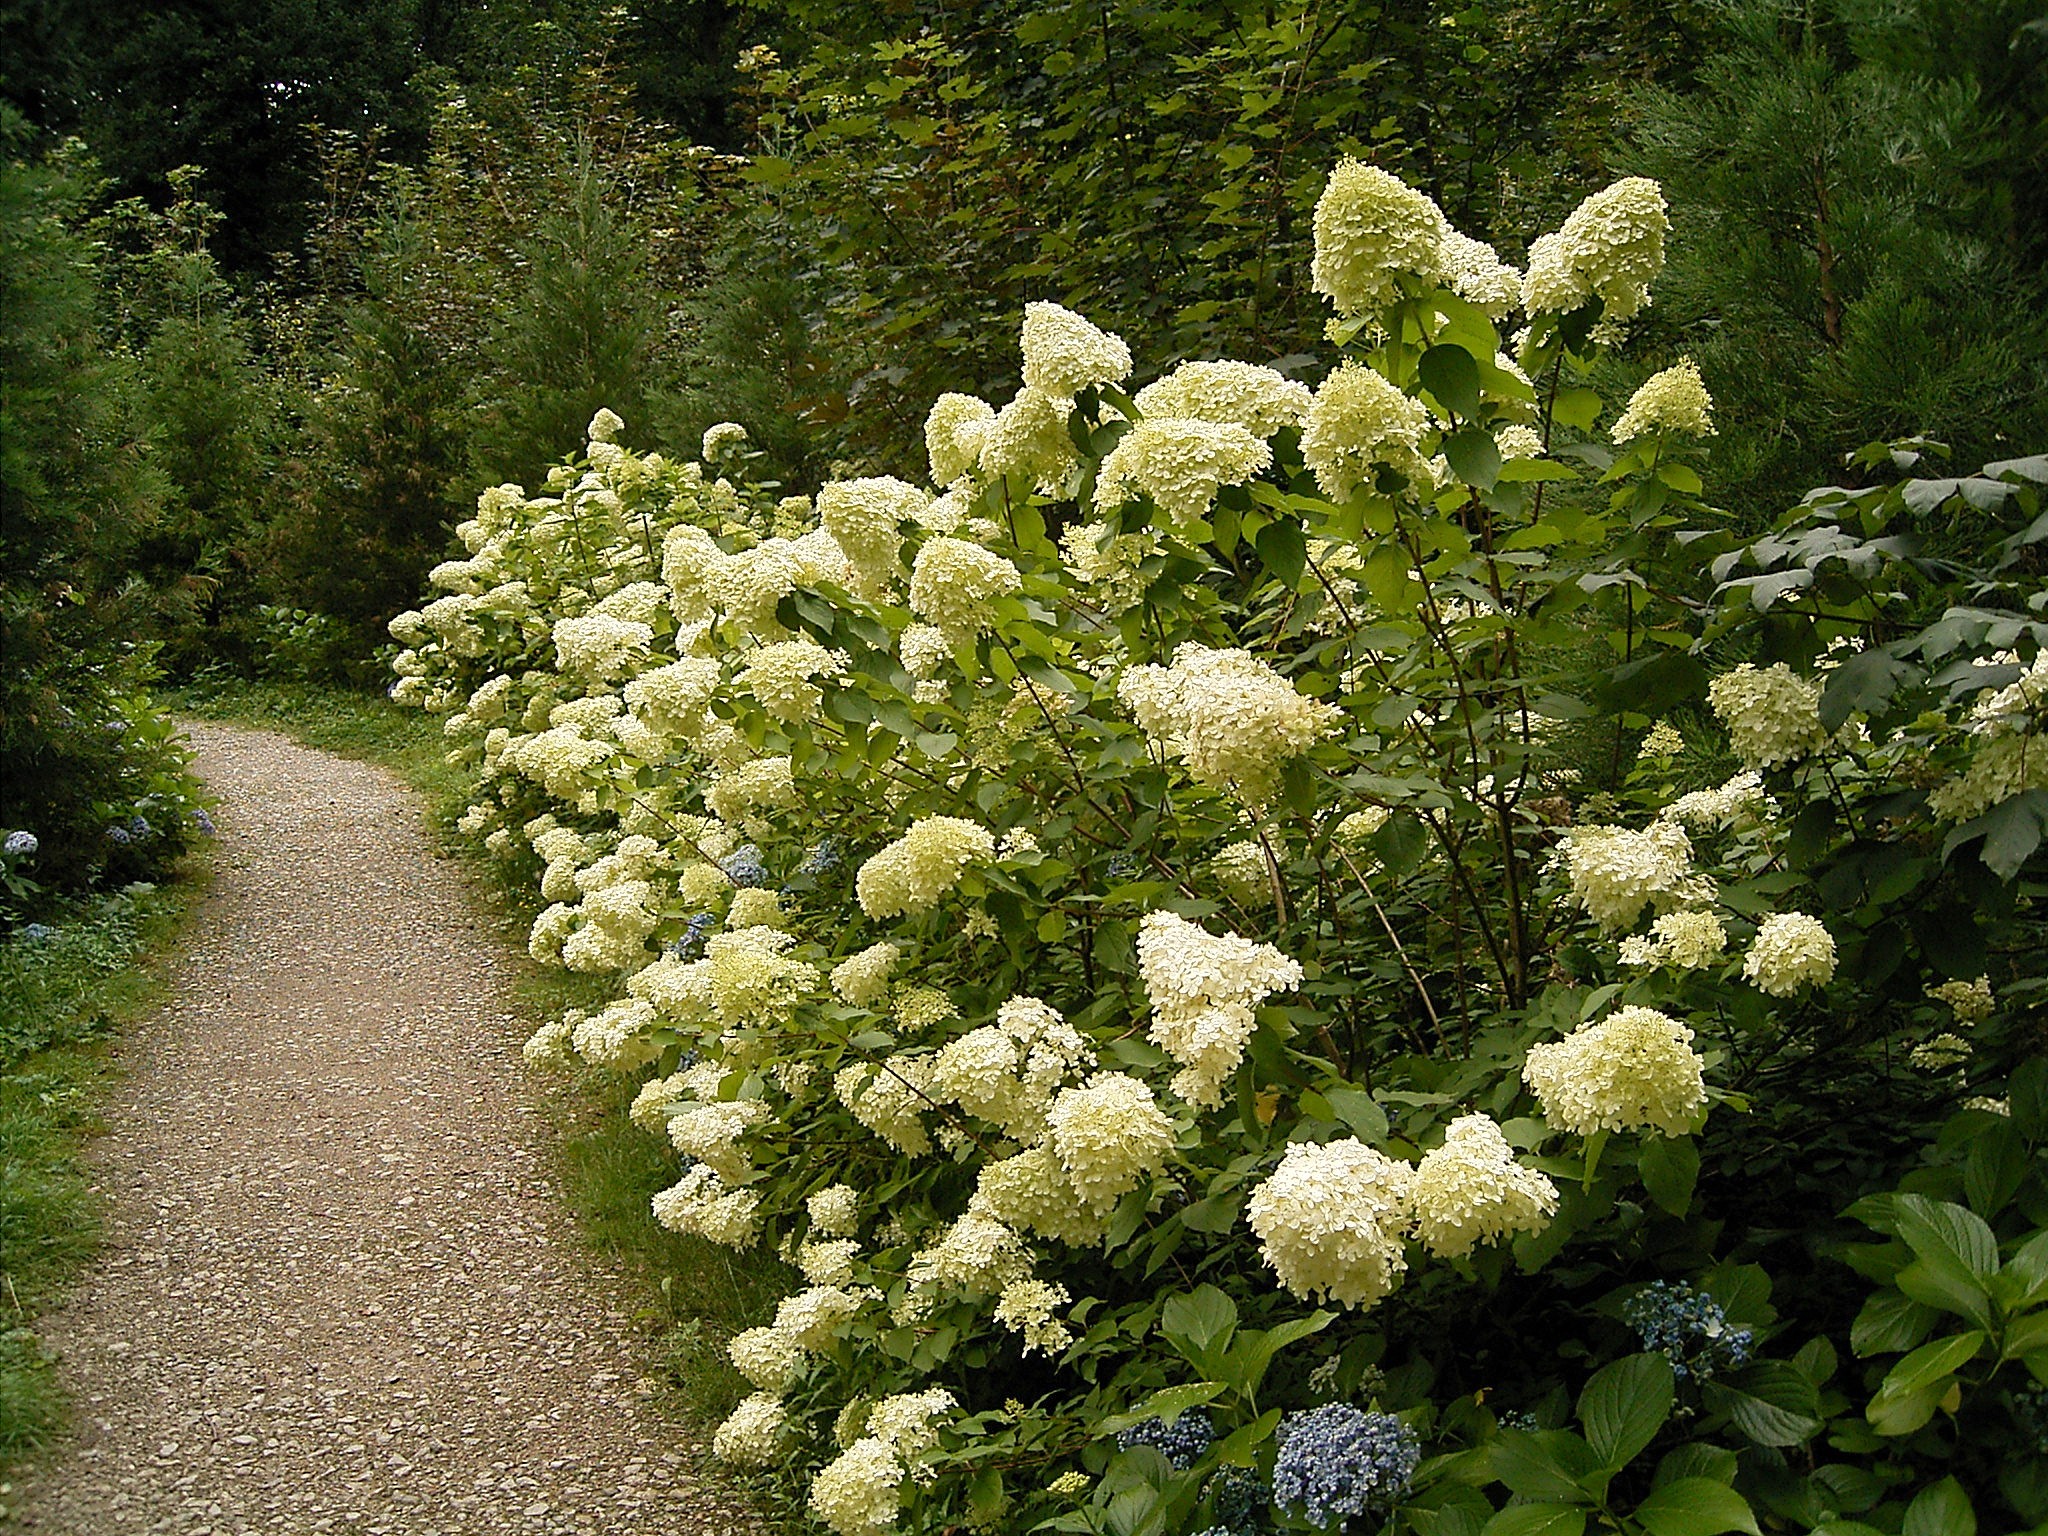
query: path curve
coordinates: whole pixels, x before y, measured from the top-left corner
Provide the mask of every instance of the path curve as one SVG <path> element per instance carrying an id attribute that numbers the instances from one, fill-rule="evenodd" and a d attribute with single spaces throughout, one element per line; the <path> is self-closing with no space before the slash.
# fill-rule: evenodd
<path id="1" fill-rule="evenodd" d="M 507 1011 L 505 943 L 471 911 L 456 867 L 437 860 L 412 794 L 387 771 L 302 748 L 275 734 L 194 723 L 198 769 L 222 800 L 216 883 L 202 904 L 166 1010 L 131 1031 L 92 1160 L 111 1196 L 108 1242 L 97 1268 L 44 1328 L 73 1396 L 77 1437 L 16 1481 L 12 1503 L 22 1529 L 52 1536 L 247 1536 L 336 1532 L 383 1536 L 663 1536 L 741 1527 L 649 1404 L 630 1321 L 551 1190 L 538 1115 L 522 1096 L 517 1031 Z"/>

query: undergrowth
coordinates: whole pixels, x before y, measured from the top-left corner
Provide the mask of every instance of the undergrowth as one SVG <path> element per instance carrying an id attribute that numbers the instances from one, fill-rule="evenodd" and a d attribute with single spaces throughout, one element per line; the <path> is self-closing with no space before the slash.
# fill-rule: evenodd
<path id="1" fill-rule="evenodd" d="M 95 1255 L 100 1233 L 99 1194 L 79 1155 L 87 1139 L 102 1129 L 96 1106 L 115 1068 L 106 1045 L 119 1026 L 148 1010 L 163 994 L 163 962 L 208 878 L 203 860 L 188 858 L 169 885 L 138 884 L 78 903 L 49 923 L 24 926 L 0 940 L 0 1466 L 46 1442 L 64 1425 L 64 1397 L 35 1330 L 36 1319 Z"/>
<path id="2" fill-rule="evenodd" d="M 717 1423 L 751 1390 L 726 1357 L 725 1343 L 735 1332 L 765 1320 L 788 1285 L 788 1270 L 765 1253 L 736 1254 L 697 1237 L 669 1233 L 651 1220 L 650 1197 L 675 1181 L 673 1162 L 661 1142 L 629 1124 L 624 1111 L 637 1087 L 614 1074 L 593 1071 L 533 1078 L 555 1133 L 551 1145 L 565 1195 L 590 1245 L 625 1272 L 635 1313 L 658 1331 L 661 1364 L 676 1413 L 702 1427 Z M 443 761 L 446 746 L 437 721 L 377 696 L 300 684 L 211 679 L 169 694 L 168 703 L 180 713 L 280 731 L 312 747 L 379 764 L 396 773 L 426 799 L 430 819 L 450 855 L 468 860 L 477 877 L 470 886 L 511 949 L 524 959 L 524 936 L 538 910 L 533 890 L 510 882 L 452 831 L 470 798 L 467 780 Z M 522 963 L 516 974 L 514 1005 L 532 1024 L 573 1007 L 597 1008 L 609 998 L 603 979 Z"/>

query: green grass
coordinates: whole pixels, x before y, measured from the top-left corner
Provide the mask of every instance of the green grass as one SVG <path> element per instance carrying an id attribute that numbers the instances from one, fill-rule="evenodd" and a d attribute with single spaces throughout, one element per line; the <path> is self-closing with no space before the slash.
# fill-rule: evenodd
<path id="1" fill-rule="evenodd" d="M 673 1235 L 653 1222 L 648 1201 L 675 1179 L 674 1161 L 660 1141 L 631 1125 L 625 1113 L 639 1084 L 608 1073 L 587 1071 L 538 1080 L 539 1093 L 552 1121 L 556 1165 L 564 1190 L 590 1244 L 626 1273 L 630 1308 L 658 1337 L 664 1371 L 674 1390 L 668 1407 L 700 1426 L 714 1424 L 751 1390 L 730 1364 L 723 1346 L 734 1332 L 766 1320 L 788 1285 L 789 1270 L 764 1252 L 737 1254 L 698 1238 Z M 372 695 L 291 685 L 226 682 L 172 692 L 165 702 L 181 713 L 277 730 L 308 745 L 387 766 L 421 793 L 446 847 L 468 860 L 478 901 L 520 960 L 515 996 L 518 1011 L 534 1025 L 571 1007 L 595 1008 L 617 991 L 609 979 L 581 976 L 524 961 L 524 937 L 540 907 L 536 890 L 510 885 L 490 859 L 452 829 L 468 804 L 471 778 L 443 762 L 446 747 L 436 719 Z"/>
<path id="2" fill-rule="evenodd" d="M 96 1104 L 114 1070 L 105 1045 L 116 1028 L 156 1003 L 163 991 L 162 958 L 173 949 L 179 928 L 207 882 L 204 862 L 192 859 L 171 885 L 134 887 L 80 904 L 37 938 L 16 933 L 0 942 L 0 1465 L 47 1441 L 65 1422 L 63 1397 L 35 1332 L 35 1319 L 93 1257 L 99 1242 L 99 1204 L 78 1153 L 99 1127 Z"/>

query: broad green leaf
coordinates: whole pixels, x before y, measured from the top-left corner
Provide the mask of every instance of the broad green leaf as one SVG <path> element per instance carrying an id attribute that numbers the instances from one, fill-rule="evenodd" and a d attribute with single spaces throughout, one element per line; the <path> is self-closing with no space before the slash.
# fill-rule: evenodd
<path id="1" fill-rule="evenodd" d="M 1824 1423 L 1815 1386 L 1795 1368 L 1779 1362 L 1766 1362 L 1750 1367 L 1728 1380 L 1708 1382 L 1704 1394 L 1709 1407 L 1727 1414 L 1738 1430 L 1755 1444 L 1782 1447 L 1800 1445 L 1820 1432 Z"/>
<path id="2" fill-rule="evenodd" d="M 1375 1145 L 1383 1144 L 1389 1132 L 1389 1123 L 1385 1112 L 1373 1097 L 1363 1090 L 1348 1088 L 1334 1088 L 1325 1091 L 1324 1096 L 1337 1118 L 1363 1141 Z"/>
<path id="3" fill-rule="evenodd" d="M 1462 482 L 1482 490 L 1491 489 L 1498 481 L 1502 463 L 1499 451 L 1490 432 L 1477 426 L 1460 429 L 1443 440 L 1442 449 L 1451 468 Z"/>
<path id="4" fill-rule="evenodd" d="M 1292 518 L 1278 518 L 1260 529 L 1253 542 L 1262 563 L 1287 588 L 1292 590 L 1298 585 L 1306 560 L 1305 542 L 1300 524 Z"/>
<path id="5" fill-rule="evenodd" d="M 1859 1357 L 1904 1351 L 1914 1348 L 1924 1339 L 1940 1314 L 1936 1309 L 1915 1301 L 1895 1290 L 1887 1288 L 1873 1293 L 1858 1314 L 1851 1331 L 1851 1347 Z"/>
<path id="6" fill-rule="evenodd" d="M 1984 1341 L 1985 1334 L 1974 1331 L 1937 1341 L 1914 1351 L 1894 1366 L 1867 1407 L 1866 1418 L 1880 1435 L 1895 1437 L 1913 1433 L 1927 1423 L 1954 1388 L 1953 1373 L 1975 1356 Z"/>
<path id="7" fill-rule="evenodd" d="M 1222 1382 L 1207 1381 L 1166 1388 L 1153 1393 L 1131 1410 L 1104 1419 L 1096 1425 L 1096 1433 L 1110 1436 L 1152 1418 L 1174 1419 L 1187 1410 L 1212 1401 L 1227 1389 Z"/>
<path id="8" fill-rule="evenodd" d="M 1662 1354 L 1643 1353 L 1617 1361 L 1602 1369 L 1588 1383 L 1579 1400 L 1578 1413 L 1589 1445 L 1605 1468 L 1618 1471 L 1646 1447 L 1668 1419 L 1674 1405 L 1675 1385 L 1671 1365 Z"/>
<path id="9" fill-rule="evenodd" d="M 1586 1528 L 1587 1514 L 1583 1508 L 1559 1504 L 1512 1505 L 1496 1514 L 1484 1526 L 1482 1536 L 1582 1536 Z"/>
<path id="10" fill-rule="evenodd" d="M 1472 354 L 1463 347 L 1452 344 L 1439 344 L 1426 350 L 1418 361 L 1418 381 L 1442 406 L 1464 418 L 1476 417 L 1482 407 L 1479 367 Z"/>
<path id="11" fill-rule="evenodd" d="M 1230 1297 L 1218 1287 L 1206 1284 L 1191 1292 L 1170 1296 L 1163 1303 L 1160 1328 L 1171 1340 L 1184 1340 L 1198 1352 L 1223 1345 L 1237 1325 L 1237 1309 Z"/>
<path id="12" fill-rule="evenodd" d="M 2017 1192 L 2028 1171 L 2030 1160 L 2023 1136 L 2009 1120 L 2001 1120 L 1973 1135 L 1964 1169 L 1964 1190 L 1971 1209 L 1988 1220 L 2002 1210 Z"/>
<path id="13" fill-rule="evenodd" d="M 1504 1432 L 1491 1451 L 1493 1473 L 1513 1492 L 1525 1497 L 1548 1500 L 1587 1500 L 1584 1479 L 1603 1470 L 1599 1458 L 1584 1440 L 1568 1431 Z"/>
<path id="14" fill-rule="evenodd" d="M 1655 1489 L 1634 1512 L 1634 1518 L 1652 1536 L 1724 1536 L 1732 1531 L 1761 1536 L 1748 1502 L 1736 1490 L 1716 1480 L 1695 1477 L 1676 1480 Z"/>
<path id="15" fill-rule="evenodd" d="M 1700 1165 L 1697 1147 L 1690 1137 L 1660 1138 L 1645 1141 L 1638 1158 L 1638 1170 L 1645 1187 L 1658 1205 L 1675 1216 L 1684 1216 L 1689 1208 Z"/>
<path id="16" fill-rule="evenodd" d="M 1923 1490 L 1909 1505 L 1902 1528 L 1902 1536 L 1976 1536 L 1978 1521 L 1970 1499 L 1956 1479 L 1951 1475 Z"/>
<path id="17" fill-rule="evenodd" d="M 2014 1072 L 2009 1082 L 2008 1100 L 2013 1122 L 2026 1137 L 2037 1142 L 2048 1138 L 2048 1059 L 2037 1056 L 2028 1060 Z"/>
<path id="18" fill-rule="evenodd" d="M 1577 387 L 1558 390 L 1552 415 L 1555 421 L 1583 432 L 1591 432 L 1602 406 L 1601 396 L 1589 388 Z"/>

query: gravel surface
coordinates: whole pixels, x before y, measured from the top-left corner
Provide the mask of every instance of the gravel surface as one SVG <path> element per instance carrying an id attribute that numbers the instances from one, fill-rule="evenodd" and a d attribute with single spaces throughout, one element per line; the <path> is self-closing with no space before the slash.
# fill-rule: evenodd
<path id="1" fill-rule="evenodd" d="M 93 1161 L 113 1204 L 102 1262 L 44 1328 L 74 1398 L 77 1436 L 14 1485 L 13 1510 L 23 1530 L 78 1536 L 383 1533 L 387 1536 L 505 1536 L 726 1531 L 746 1526 L 696 1473 L 697 1459 L 651 1406 L 630 1320 L 550 1188 L 539 1115 L 522 1097 L 519 1032 L 506 1007 L 506 945 L 470 911 L 456 867 L 437 860 L 409 791 L 383 770 L 301 748 L 274 734 L 193 724 L 199 769 L 222 800 L 217 872 L 165 1011 L 131 1032 Z"/>

